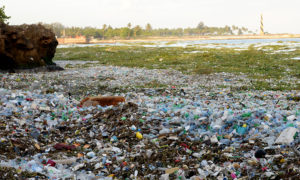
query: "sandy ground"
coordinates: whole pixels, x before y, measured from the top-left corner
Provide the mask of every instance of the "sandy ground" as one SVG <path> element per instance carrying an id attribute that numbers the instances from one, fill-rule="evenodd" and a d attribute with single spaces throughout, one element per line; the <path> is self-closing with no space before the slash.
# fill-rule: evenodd
<path id="1" fill-rule="evenodd" d="M 135 39 L 131 39 L 125 40 L 121 39 L 103 40 L 94 39 L 89 42 L 90 43 L 94 44 L 95 43 L 106 43 L 125 42 L 134 42 L 153 41 L 182 41 L 201 40 L 220 40 L 239 39 L 272 39 L 291 38 L 300 38 L 300 34 L 272 34 L 268 35 L 243 35 L 237 36 L 239 35 L 218 36 L 194 36 L 174 37 L 154 37 Z"/>

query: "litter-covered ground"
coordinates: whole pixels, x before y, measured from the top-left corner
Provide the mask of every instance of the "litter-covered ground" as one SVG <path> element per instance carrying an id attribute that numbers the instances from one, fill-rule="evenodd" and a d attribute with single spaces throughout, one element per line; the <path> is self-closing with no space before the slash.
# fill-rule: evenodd
<path id="1" fill-rule="evenodd" d="M 187 75 L 171 70 L 156 70 L 94 65 L 93 67 L 82 69 L 73 68 L 61 72 L 29 74 L 24 73 L 14 74 L 0 74 L 0 170 L 1 178 L 8 179 L 32 178 L 41 179 L 195 179 L 299 179 L 300 167 L 300 91 L 260 91 L 242 89 L 251 81 L 244 75 L 239 76 L 226 73 L 206 75 Z M 125 97 L 126 102 L 114 107 L 78 107 L 79 101 L 88 95 L 116 95 Z M 224 84 L 227 88 L 220 88 Z"/>

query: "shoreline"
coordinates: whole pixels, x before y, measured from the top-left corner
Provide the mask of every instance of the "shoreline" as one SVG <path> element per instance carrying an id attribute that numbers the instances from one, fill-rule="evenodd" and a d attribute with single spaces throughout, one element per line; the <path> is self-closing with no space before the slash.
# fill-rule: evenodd
<path id="1" fill-rule="evenodd" d="M 183 41 L 204 40 L 232 40 L 253 39 L 279 39 L 296 38 L 300 38 L 300 34 L 269 34 L 267 35 L 236 35 L 216 36 L 190 36 L 176 37 L 172 36 L 166 37 L 150 37 L 146 38 L 130 39 L 115 39 L 105 40 L 93 39 L 87 42 L 85 41 L 78 41 L 78 39 L 74 38 L 68 38 L 68 42 L 66 43 L 59 43 L 60 45 L 71 44 L 90 44 L 105 43 L 130 42 L 134 42 L 155 41 Z M 65 38 L 57 38 L 60 42 L 64 42 L 63 39 Z M 74 39 L 74 41 L 71 40 Z"/>

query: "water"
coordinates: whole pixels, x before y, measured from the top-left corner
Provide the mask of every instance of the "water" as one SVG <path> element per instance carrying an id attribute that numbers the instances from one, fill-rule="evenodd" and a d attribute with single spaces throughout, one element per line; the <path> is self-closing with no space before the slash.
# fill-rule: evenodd
<path id="1" fill-rule="evenodd" d="M 230 44 L 250 44 L 267 43 L 277 43 L 282 44 L 281 42 L 290 42 L 300 43 L 300 38 L 287 38 L 285 39 L 233 39 L 215 40 L 203 40 L 187 41 L 187 44 Z M 280 42 L 278 41 L 282 41 Z"/>
<path id="2" fill-rule="evenodd" d="M 253 44 L 258 45 L 256 44 L 263 45 L 289 45 L 300 46 L 300 38 L 286 38 L 282 39 L 235 39 L 213 40 L 192 40 L 170 41 L 146 41 L 134 42 L 124 43 L 120 42 L 112 43 L 108 43 L 86 44 L 81 44 L 63 45 L 59 45 L 58 48 L 77 47 L 82 47 L 101 46 L 99 47 L 108 46 L 129 46 L 140 45 L 146 47 L 183 47 L 199 45 L 203 46 L 210 48 L 235 47 L 246 48 L 250 45 Z"/>
<path id="3" fill-rule="evenodd" d="M 293 57 L 295 58 L 290 58 L 293 60 L 300 60 L 300 57 Z"/>

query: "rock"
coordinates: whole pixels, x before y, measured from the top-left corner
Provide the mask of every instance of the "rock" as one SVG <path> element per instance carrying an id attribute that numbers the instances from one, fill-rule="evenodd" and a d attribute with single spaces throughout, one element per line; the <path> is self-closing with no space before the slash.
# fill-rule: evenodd
<path id="1" fill-rule="evenodd" d="M 58 43 L 56 39 L 55 35 L 51 30 L 46 28 L 40 24 L 36 25 L 24 25 L 12 26 L 0 23 L 0 61 L 1 59 L 0 68 L 2 70 L 7 70 L 14 73 L 18 69 L 29 69 L 39 67 L 47 67 L 43 70 L 53 71 L 54 70 L 62 70 L 62 68 L 57 66 L 52 61 L 55 54 Z"/>

